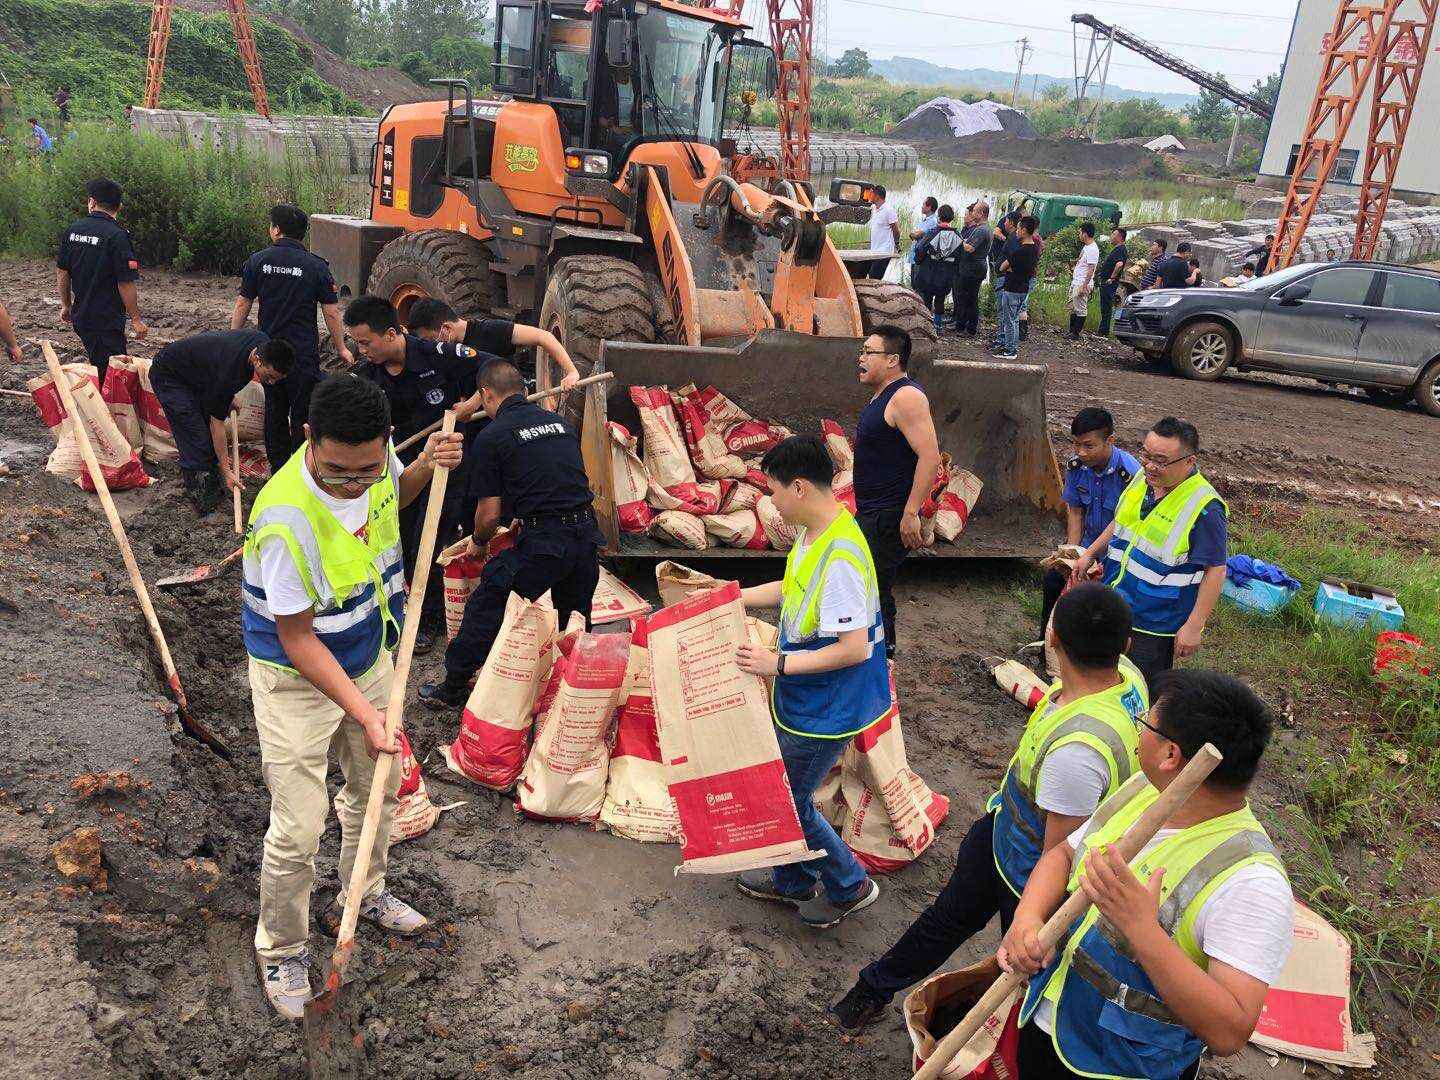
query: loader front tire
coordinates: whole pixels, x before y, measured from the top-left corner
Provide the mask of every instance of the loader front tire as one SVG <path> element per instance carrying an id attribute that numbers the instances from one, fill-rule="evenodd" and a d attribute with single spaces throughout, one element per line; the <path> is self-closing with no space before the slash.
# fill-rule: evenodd
<path id="1" fill-rule="evenodd" d="M 565 348 L 582 378 L 590 374 L 598 361 L 603 340 L 652 343 L 656 334 L 654 308 L 643 272 L 633 264 L 611 256 L 584 254 L 560 258 L 551 270 L 540 311 L 539 325 L 554 334 Z M 541 357 L 537 357 L 537 385 L 541 390 L 557 384 L 559 374 Z M 578 429 L 583 411 L 583 394 L 571 393 L 565 405 L 565 414 Z"/>
<path id="2" fill-rule="evenodd" d="M 871 280 L 858 280 L 853 282 L 861 310 L 863 331 L 868 335 L 876 326 L 888 324 L 899 326 L 910 334 L 912 341 L 911 370 L 916 373 L 916 366 L 930 363 L 938 353 L 938 338 L 932 316 L 917 293 L 912 289 L 896 283 Z"/>
<path id="3" fill-rule="evenodd" d="M 373 264 L 367 284 L 367 291 L 391 301 L 397 307 L 402 323 L 408 323 L 409 310 L 416 300 L 427 297 L 443 300 L 462 318 L 491 317 L 505 301 L 504 279 L 489 267 L 490 255 L 482 242 L 462 233 L 445 230 L 425 230 L 404 235 L 386 245 Z"/>

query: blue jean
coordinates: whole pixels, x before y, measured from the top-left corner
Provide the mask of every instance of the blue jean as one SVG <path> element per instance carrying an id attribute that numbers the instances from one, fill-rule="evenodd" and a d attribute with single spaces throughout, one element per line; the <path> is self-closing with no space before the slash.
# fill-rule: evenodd
<path id="1" fill-rule="evenodd" d="M 799 736 L 778 728 L 776 734 L 807 846 L 813 851 L 826 851 L 826 857 L 777 867 L 772 871 L 775 889 L 788 895 L 807 896 L 813 891 L 817 879 L 823 883 L 827 897 L 834 903 L 856 899 L 867 878 L 866 871 L 813 803 L 813 794 L 849 744 L 849 739 L 830 739 Z"/>
<path id="2" fill-rule="evenodd" d="M 1029 294 L 1000 290 L 997 295 L 998 319 L 996 345 L 1004 352 L 1017 352 L 1019 344 L 1019 315 Z"/>

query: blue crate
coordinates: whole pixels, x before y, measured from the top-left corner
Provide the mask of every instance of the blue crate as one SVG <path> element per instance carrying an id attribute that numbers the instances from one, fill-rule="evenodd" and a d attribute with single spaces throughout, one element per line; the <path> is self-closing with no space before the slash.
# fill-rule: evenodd
<path id="1" fill-rule="evenodd" d="M 1222 595 L 1238 606 L 1265 615 L 1277 613 L 1290 603 L 1298 590 L 1257 579 L 1253 579 L 1243 585 L 1237 585 L 1227 575 L 1222 588 Z"/>
<path id="2" fill-rule="evenodd" d="M 1361 627 L 1372 626 L 1379 629 L 1400 630 L 1404 622 L 1404 611 L 1395 596 L 1388 591 L 1359 583 L 1327 578 L 1320 583 L 1315 600 L 1315 610 L 1319 620 L 1341 626 Z"/>

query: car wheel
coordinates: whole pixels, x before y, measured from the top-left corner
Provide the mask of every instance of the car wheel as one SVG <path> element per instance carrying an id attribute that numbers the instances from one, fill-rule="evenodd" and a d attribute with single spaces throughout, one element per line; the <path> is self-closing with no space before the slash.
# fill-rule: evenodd
<path id="1" fill-rule="evenodd" d="M 1413 392 L 1408 389 L 1397 389 L 1385 387 L 1371 387 L 1362 387 L 1365 395 L 1370 401 L 1378 405 L 1389 407 L 1401 407 L 1411 399 Z"/>
<path id="2" fill-rule="evenodd" d="M 1184 327 L 1171 347 L 1171 363 L 1174 371 L 1184 377 L 1201 381 L 1213 381 L 1219 379 L 1229 367 L 1234 357 L 1235 348 L 1229 328 L 1215 321 L 1203 320 Z"/>
<path id="3" fill-rule="evenodd" d="M 1430 364 L 1422 374 L 1414 389 L 1414 396 L 1417 403 L 1427 413 L 1433 416 L 1440 416 L 1440 358 Z"/>

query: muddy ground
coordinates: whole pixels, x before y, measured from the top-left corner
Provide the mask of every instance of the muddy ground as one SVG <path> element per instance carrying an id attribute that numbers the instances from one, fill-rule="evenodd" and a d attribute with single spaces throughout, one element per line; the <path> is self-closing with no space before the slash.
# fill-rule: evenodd
<path id="1" fill-rule="evenodd" d="M 678 850 L 517 818 L 508 801 L 429 777 L 435 800 L 467 799 L 428 835 L 393 850 L 391 886 L 433 917 L 437 929 L 419 941 L 395 944 L 362 930 L 361 964 L 374 981 L 365 1016 L 380 1072 L 415 1077 L 897 1077 L 907 1074 L 908 1045 L 897 1013 L 859 1039 L 843 1039 L 824 1014 L 862 964 L 892 941 L 944 882 L 960 839 L 1002 770 L 1025 716 L 979 669 L 974 658 L 1034 637 L 1023 595 L 1036 584 L 1027 570 L 991 563 L 914 566 L 901 584 L 900 690 L 911 762 L 953 807 L 932 851 L 903 873 L 884 879 L 881 903 L 828 935 L 804 931 L 790 914 L 741 898 L 725 878 L 672 876 Z M 111 538 L 91 496 L 38 470 L 47 439 L 27 401 L 0 399 L 0 455 L 12 472 L 0 484 L 0 700 L 11 746 L 0 762 L 0 1039 L 15 1077 L 305 1076 L 299 1032 L 270 1016 L 256 981 L 250 944 L 267 807 L 251 723 L 232 578 L 187 593 L 155 594 L 191 702 L 235 749 L 228 764 L 178 733 Z M 1434 535 L 1439 421 L 1323 391 L 1284 389 L 1249 378 L 1207 387 L 1148 372 L 1101 345 L 1070 346 L 1038 333 L 1028 357 L 1049 362 L 1051 423 L 1058 436 L 1074 409 L 1097 400 L 1113 407 L 1131 444 L 1154 416 L 1177 411 L 1200 424 L 1209 475 L 1252 498 L 1327 499 Z M 171 472 L 155 469 L 157 484 L 119 499 L 147 578 L 222 555 L 235 542 L 223 513 L 195 526 Z M 141 299 L 157 342 L 223 324 L 235 281 L 147 273 Z M 25 337 L 75 341 L 58 323 L 47 264 L 0 264 L 0 292 Z M 1433 1035 L 1395 1017 L 1381 1019 L 1382 1076 L 1433 1076 Z M 60 878 L 50 847 L 87 828 L 98 830 L 101 857 L 86 881 Z M 422 754 L 454 736 L 456 718 L 412 709 L 406 721 Z M 1227 1075 L 1297 1077 L 1300 1068 L 1252 1052 L 1222 1066 Z M 338 835 L 333 823 L 322 846 L 315 910 L 333 894 Z M 39 357 L 29 345 L 23 372 L 0 369 L 0 383 L 17 388 Z M 1374 504 L 1372 489 L 1404 501 L 1406 516 Z M 994 943 L 987 933 L 958 956 L 969 960 Z M 625 571 L 636 587 L 647 587 L 648 566 Z M 437 667 L 435 655 L 421 663 L 413 685 Z M 1259 796 L 1272 804 L 1287 794 L 1272 785 Z"/>

